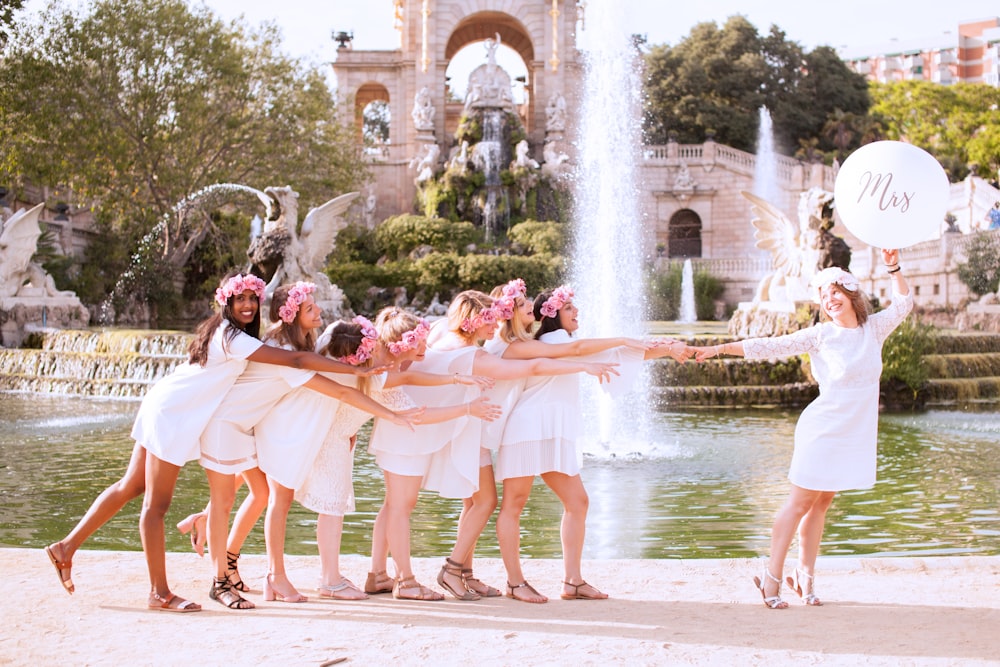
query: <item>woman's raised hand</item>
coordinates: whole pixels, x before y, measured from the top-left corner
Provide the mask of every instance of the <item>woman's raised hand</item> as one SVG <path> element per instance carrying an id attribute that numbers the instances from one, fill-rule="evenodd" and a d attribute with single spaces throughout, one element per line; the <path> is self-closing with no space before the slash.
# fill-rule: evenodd
<path id="1" fill-rule="evenodd" d="M 883 263 L 887 266 L 891 267 L 897 265 L 899 261 L 899 249 L 881 249 Z"/>
<path id="2" fill-rule="evenodd" d="M 418 407 L 402 411 L 393 412 L 394 417 L 390 421 L 400 426 L 405 426 L 413 430 L 414 426 L 421 423 L 426 407 Z"/>
<path id="3" fill-rule="evenodd" d="M 612 374 L 616 376 L 620 375 L 616 369 L 619 364 L 615 363 L 586 363 L 584 369 L 585 372 L 598 378 L 601 383 L 610 382 Z"/>
<path id="4" fill-rule="evenodd" d="M 468 415 L 490 422 L 494 421 L 502 415 L 502 407 L 494 403 L 490 403 L 487 396 L 482 396 L 468 403 Z"/>
<path id="5" fill-rule="evenodd" d="M 478 375 L 463 375 L 457 374 L 454 376 L 456 382 L 463 385 L 476 386 L 483 390 L 492 389 L 495 385 L 495 380 L 490 377 Z"/>

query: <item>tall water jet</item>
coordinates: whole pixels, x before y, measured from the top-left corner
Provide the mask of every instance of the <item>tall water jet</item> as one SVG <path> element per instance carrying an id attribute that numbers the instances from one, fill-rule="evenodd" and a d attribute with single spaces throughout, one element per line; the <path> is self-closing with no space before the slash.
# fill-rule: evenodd
<path id="1" fill-rule="evenodd" d="M 684 260 L 682 271 L 680 311 L 678 321 L 679 323 L 693 323 L 697 321 L 697 317 L 694 288 L 693 271 L 693 266 L 690 258 Z"/>
<path id="2" fill-rule="evenodd" d="M 612 0 L 599 0 L 587 4 L 587 25 L 598 27 L 587 32 L 584 50 L 586 65 L 584 91 L 579 116 L 579 133 L 576 139 L 578 158 L 575 182 L 574 248 L 571 278 L 580 312 L 581 336 L 644 336 L 647 310 L 643 266 L 642 222 L 638 204 L 639 200 L 637 158 L 641 148 L 641 58 L 624 23 L 621 8 Z M 584 451 L 605 456 L 627 454 L 645 450 L 648 398 L 644 389 L 649 383 L 641 380 L 634 395 L 614 402 L 595 389 L 584 404 L 597 406 L 599 429 L 585 429 L 597 435 L 598 442 L 583 442 Z"/>
<path id="3" fill-rule="evenodd" d="M 779 197 L 779 189 L 777 183 L 777 162 L 774 144 L 773 122 L 769 110 L 763 104 L 759 109 L 759 121 L 757 143 L 757 149 L 754 172 L 753 193 L 766 201 L 780 206 Z"/>

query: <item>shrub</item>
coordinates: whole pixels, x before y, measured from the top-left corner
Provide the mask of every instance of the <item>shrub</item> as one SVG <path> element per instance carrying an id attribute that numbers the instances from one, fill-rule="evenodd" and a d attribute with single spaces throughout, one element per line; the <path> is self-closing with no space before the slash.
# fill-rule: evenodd
<path id="1" fill-rule="evenodd" d="M 1000 286 L 1000 237 L 987 233 L 978 233 L 971 238 L 966 251 L 967 261 L 956 268 L 958 277 L 975 295 L 981 295 L 997 291 Z"/>
<path id="2" fill-rule="evenodd" d="M 417 274 L 416 281 L 418 289 L 430 296 L 436 293 L 444 295 L 453 293 L 459 285 L 459 275 L 460 257 L 455 253 L 432 253 L 414 262 L 414 267 Z"/>
<path id="3" fill-rule="evenodd" d="M 923 361 L 923 356 L 930 353 L 934 348 L 935 328 L 919 322 L 911 316 L 906 318 L 884 343 L 882 352 L 883 368 L 880 382 L 884 385 L 903 385 L 909 389 L 915 397 L 926 384 L 929 374 L 927 366 Z"/>
<path id="4" fill-rule="evenodd" d="M 457 253 L 477 239 L 477 233 L 473 225 L 467 222 L 452 222 L 438 218 L 429 218 L 412 215 L 399 215 L 386 220 L 376 229 L 375 236 L 377 246 L 382 253 L 391 259 L 402 259 L 418 246 L 429 245 L 439 252 L 453 251 Z"/>
<path id="5" fill-rule="evenodd" d="M 566 241 L 565 224 L 554 222 L 542 222 L 531 220 L 527 220 L 513 226 L 509 231 L 507 236 L 510 241 L 524 247 L 530 254 L 543 254 L 558 255 L 564 252 Z"/>
<path id="6" fill-rule="evenodd" d="M 412 262 L 388 262 L 382 265 L 354 261 L 332 264 L 325 270 L 331 282 L 343 290 L 352 308 L 356 310 L 362 308 L 372 287 L 391 289 L 398 287 L 405 287 L 410 295 L 417 291 L 418 274 Z"/>
<path id="7" fill-rule="evenodd" d="M 680 312 L 683 267 L 680 263 L 672 262 L 666 272 L 652 275 L 650 289 L 650 315 L 652 319 L 669 321 L 678 319 Z M 693 273 L 693 281 L 696 315 L 699 320 L 715 320 L 715 303 L 723 293 L 724 286 L 721 280 L 703 269 Z"/>
<path id="8" fill-rule="evenodd" d="M 563 276 L 564 263 L 562 257 L 550 255 L 537 255 L 529 257 L 510 255 L 468 255 L 461 258 L 458 277 L 458 286 L 462 289 L 475 289 L 488 292 L 498 285 L 503 284 L 516 277 L 522 278 L 528 287 L 528 295 L 559 284 Z"/>

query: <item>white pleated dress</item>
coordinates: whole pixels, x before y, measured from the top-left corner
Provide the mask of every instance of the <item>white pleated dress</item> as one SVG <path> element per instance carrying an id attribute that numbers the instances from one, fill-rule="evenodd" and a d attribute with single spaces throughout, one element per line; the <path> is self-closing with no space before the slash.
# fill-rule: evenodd
<path id="1" fill-rule="evenodd" d="M 372 414 L 345 403 L 337 402 L 337 409 L 331 421 L 331 426 L 320 442 L 319 449 L 301 485 L 296 488 L 295 499 L 306 508 L 319 514 L 342 516 L 355 510 L 355 498 L 353 484 L 354 451 L 350 445 L 350 438 L 355 435 L 364 423 L 373 418 Z M 383 391 L 386 374 L 370 377 L 370 398 L 395 410 L 401 409 L 387 402 Z M 357 386 L 357 376 L 343 375 L 337 379 L 347 386 Z"/>
<path id="2" fill-rule="evenodd" d="M 206 365 L 185 363 L 153 385 L 142 400 L 131 434 L 132 438 L 154 456 L 175 466 L 181 466 L 200 457 L 200 438 L 214 413 L 238 378 L 248 366 L 247 358 L 263 345 L 261 341 L 241 331 L 227 344 L 223 344 L 226 331 L 234 328 L 225 320 L 215 331 L 209 344 Z"/>
<path id="3" fill-rule="evenodd" d="M 482 446 L 494 452 L 499 449 L 504 430 L 509 416 L 524 390 L 526 377 L 512 380 L 497 380 L 493 388 L 484 392 L 492 403 L 500 405 L 502 411 L 500 416 L 492 422 L 482 421 Z M 483 350 L 501 359 L 511 344 L 496 336 L 484 343 Z"/>
<path id="4" fill-rule="evenodd" d="M 581 423 L 580 373 L 556 376 L 539 376 L 528 378 L 521 393 L 507 418 L 496 460 L 495 473 L 498 480 L 557 472 L 571 476 L 579 474 L 583 456 L 577 445 Z M 624 395 L 640 374 L 645 353 L 620 347 L 604 352 L 584 357 L 564 358 L 577 361 L 617 363 L 618 376 L 613 376 L 610 382 L 601 385 L 604 391 L 614 397 Z M 563 328 L 542 335 L 538 340 L 552 344 L 568 343 L 574 340 Z"/>
<path id="5" fill-rule="evenodd" d="M 460 418 L 436 424 L 417 425 L 413 430 L 382 420 L 376 420 L 369 447 L 381 469 L 397 474 L 422 477 L 422 489 L 436 492 L 445 498 L 467 498 L 478 490 L 479 482 L 481 427 L 478 419 L 471 417 Z M 412 364 L 408 369 L 448 375 L 471 375 L 475 356 L 482 351 L 477 347 L 464 347 L 450 350 L 427 350 L 424 360 Z M 476 398 L 480 392 L 478 387 L 458 384 L 429 387 L 408 386 L 402 390 L 416 406 L 442 406 L 466 403 Z"/>
<path id="6" fill-rule="evenodd" d="M 783 336 L 743 340 L 745 357 L 749 359 L 781 358 L 806 353 L 810 354 L 812 372 L 819 385 L 820 395 L 804 409 L 796 425 L 793 455 L 788 478 L 795 486 L 816 491 L 838 491 L 871 487 L 876 482 L 877 437 L 880 375 L 882 368 L 881 350 L 885 339 L 903 320 L 912 308 L 912 297 L 895 294 L 889 307 L 870 316 L 864 325 L 851 329 L 827 322 Z"/>
<path id="7" fill-rule="evenodd" d="M 203 467 L 224 474 L 237 474 L 258 466 L 254 428 L 285 395 L 306 383 L 315 375 L 315 371 L 251 361 L 237 379 L 212 416 L 200 439 L 201 452 L 199 461 Z M 284 420 L 287 430 L 295 431 L 298 427 L 294 419 Z M 288 346 L 280 346 L 286 349 L 293 349 Z"/>

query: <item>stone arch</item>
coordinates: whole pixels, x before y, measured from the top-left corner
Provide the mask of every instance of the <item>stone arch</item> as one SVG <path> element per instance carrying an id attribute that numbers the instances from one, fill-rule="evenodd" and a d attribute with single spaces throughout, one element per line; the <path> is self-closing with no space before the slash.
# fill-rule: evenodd
<path id="1" fill-rule="evenodd" d="M 390 95 L 388 89 L 383 84 L 372 81 L 368 81 L 358 87 L 354 95 L 354 119 L 358 140 L 361 141 L 363 133 L 363 114 L 364 110 L 371 102 L 378 101 L 390 103 Z M 390 122 L 390 138 L 391 136 L 391 124 Z"/>
<path id="2" fill-rule="evenodd" d="M 700 216 L 691 209 L 685 208 L 677 211 L 671 216 L 668 226 L 668 239 L 667 250 L 669 258 L 689 258 L 702 256 L 702 222 Z"/>
<path id="3" fill-rule="evenodd" d="M 524 85 L 528 100 L 527 107 L 522 109 L 526 132 L 530 134 L 534 126 L 534 116 L 536 112 L 536 96 L 533 84 L 537 68 L 535 59 L 536 51 L 531 32 L 518 18 L 508 13 L 492 10 L 472 11 L 456 23 L 448 35 L 441 57 L 445 72 L 456 54 L 466 46 L 492 38 L 499 34 L 502 43 L 518 54 L 523 61 L 528 75 Z M 454 111 L 446 115 L 450 122 L 446 121 L 446 133 L 458 122 Z"/>
<path id="4" fill-rule="evenodd" d="M 444 59 L 449 62 L 460 49 L 471 43 L 491 38 L 499 33 L 503 43 L 518 53 L 529 68 L 535 57 L 535 51 L 528 31 L 518 19 L 505 13 L 493 11 L 481 11 L 466 17 L 455 26 L 445 46 Z"/>

